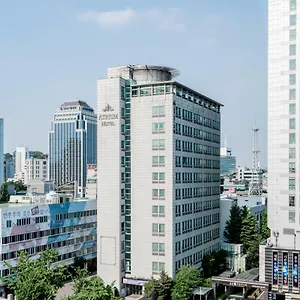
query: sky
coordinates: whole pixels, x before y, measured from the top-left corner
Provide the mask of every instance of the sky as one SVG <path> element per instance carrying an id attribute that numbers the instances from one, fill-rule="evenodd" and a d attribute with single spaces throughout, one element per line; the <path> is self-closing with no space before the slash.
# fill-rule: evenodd
<path id="1" fill-rule="evenodd" d="M 172 0 L 157 1 L 119 0 L 102 1 L 96 0 L 32 0 L 26 1 L 17 0 L 13 1 L 0 1 L 0 117 L 4 117 L 5 127 L 5 152 L 13 152 L 16 146 L 27 146 L 31 150 L 47 152 L 48 142 L 48 131 L 57 107 L 67 100 L 79 99 L 83 100 L 96 109 L 96 79 L 106 78 L 107 67 L 134 64 L 152 64 L 173 67 L 180 71 L 180 76 L 176 80 L 222 103 L 222 147 L 226 136 L 227 144 L 237 158 L 237 164 L 241 166 L 252 166 L 252 128 L 256 125 L 259 129 L 258 147 L 260 151 L 259 158 L 262 167 L 267 167 L 267 1 L 257 0 L 246 1 L 236 0 L 188 0 L 184 1 Z"/>

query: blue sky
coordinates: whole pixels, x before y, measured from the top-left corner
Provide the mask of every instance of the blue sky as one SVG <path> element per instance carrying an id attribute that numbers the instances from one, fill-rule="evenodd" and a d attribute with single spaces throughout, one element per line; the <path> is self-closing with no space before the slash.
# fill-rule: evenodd
<path id="1" fill-rule="evenodd" d="M 59 0 L 39 0 L 21 1 L 0 1 L 0 117 L 5 118 L 5 151 L 13 151 L 16 146 L 26 145 L 32 150 L 47 151 L 47 136 L 50 123 L 57 106 L 67 100 L 83 99 L 96 109 L 96 80 L 105 77 L 107 67 L 131 64 L 159 64 L 178 68 L 181 73 L 177 80 L 217 100 L 225 105 L 222 111 L 222 142 L 227 134 L 228 146 L 232 147 L 239 165 L 252 165 L 252 128 L 255 122 L 260 129 L 259 140 L 261 166 L 266 166 L 267 128 L 267 1 L 257 0 L 246 1 L 236 0 L 139 1 Z"/>

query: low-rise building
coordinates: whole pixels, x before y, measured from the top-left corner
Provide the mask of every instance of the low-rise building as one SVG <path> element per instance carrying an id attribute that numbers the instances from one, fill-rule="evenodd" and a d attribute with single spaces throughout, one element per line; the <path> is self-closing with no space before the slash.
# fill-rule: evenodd
<path id="1" fill-rule="evenodd" d="M 46 181 L 40 180 L 29 180 L 27 184 L 27 192 L 30 194 L 46 194 L 52 191 L 54 191 L 54 182 L 52 181 L 44 180 Z M 95 199 L 94 197 L 93 199 Z"/>
<path id="2" fill-rule="evenodd" d="M 87 172 L 86 191 L 86 197 L 90 199 L 96 199 L 97 197 L 97 165 L 87 165 Z"/>
<path id="3" fill-rule="evenodd" d="M 245 272 L 246 268 L 246 254 L 244 253 L 244 249 L 243 244 L 242 244 L 221 243 L 221 249 L 226 250 L 228 255 L 227 258 L 227 268 L 232 271 L 236 274 L 240 273 Z"/>
<path id="4" fill-rule="evenodd" d="M 9 203 L 0 205 L 0 213 L 1 223 L 0 240 L 1 238 L 0 251 L 1 258 L 0 265 L 0 274 L 3 278 L 8 275 L 9 271 L 4 261 L 7 261 L 10 265 L 15 266 L 17 262 L 17 255 L 19 250 L 26 250 L 33 258 L 37 258 L 40 252 L 48 248 L 53 248 L 59 252 L 58 261 L 68 265 L 73 264 L 75 258 L 82 258 L 86 260 L 91 260 L 96 258 L 96 243 L 97 219 L 96 200 L 81 199 L 79 200 L 73 199 L 71 195 L 52 193 L 40 196 L 24 195 L 12 195 Z"/>
<path id="5" fill-rule="evenodd" d="M 36 180 L 47 180 L 48 176 L 48 159 L 26 158 L 25 162 L 25 166 L 24 183 L 27 185 L 29 181 Z"/>

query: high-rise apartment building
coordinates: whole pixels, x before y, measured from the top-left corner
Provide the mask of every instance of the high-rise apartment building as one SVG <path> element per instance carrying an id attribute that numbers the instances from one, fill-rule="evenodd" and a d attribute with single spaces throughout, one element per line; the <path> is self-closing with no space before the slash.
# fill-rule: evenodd
<path id="1" fill-rule="evenodd" d="M 25 173 L 25 164 L 26 160 L 29 156 L 29 152 L 27 147 L 18 147 L 16 148 L 15 157 L 15 175 L 18 179 L 23 181 L 24 183 Z"/>
<path id="2" fill-rule="evenodd" d="M 25 170 L 24 183 L 27 184 L 31 181 L 34 180 L 43 180 L 43 181 L 48 179 L 48 158 L 43 159 L 33 158 L 27 158 L 25 162 Z"/>
<path id="3" fill-rule="evenodd" d="M 77 194 L 81 196 L 85 196 L 85 192 L 87 172 L 87 164 L 96 164 L 97 156 L 97 117 L 93 109 L 86 102 L 79 100 L 75 100 L 66 102 L 58 107 L 57 111 L 54 116 L 49 133 L 49 179 L 54 181 L 56 187 L 60 187 L 64 185 L 74 184 Z"/>
<path id="4" fill-rule="evenodd" d="M 1 117 L 0 120 L 0 186 L 4 181 L 4 121 Z"/>
<path id="5" fill-rule="evenodd" d="M 107 78 L 97 81 L 98 107 L 98 170 L 98 206 L 98 274 L 108 283 L 115 281 L 117 288 L 124 288 L 129 292 L 138 290 L 143 281 L 157 276 L 163 270 L 172 276 L 182 264 L 192 264 L 200 268 L 203 255 L 219 249 L 220 165 L 220 110 L 221 104 L 173 80 L 179 71 L 166 67 L 141 65 L 109 68 Z"/>
<path id="6" fill-rule="evenodd" d="M 268 59 L 268 222 L 271 233 L 270 239 L 266 244 L 261 246 L 260 261 L 260 280 L 270 283 L 274 294 L 285 294 L 286 299 L 294 298 L 290 295 L 294 293 L 299 294 L 299 270 L 300 248 L 300 157 L 300 90 L 299 86 L 300 72 L 300 32 L 299 28 L 300 0 L 269 0 Z"/>

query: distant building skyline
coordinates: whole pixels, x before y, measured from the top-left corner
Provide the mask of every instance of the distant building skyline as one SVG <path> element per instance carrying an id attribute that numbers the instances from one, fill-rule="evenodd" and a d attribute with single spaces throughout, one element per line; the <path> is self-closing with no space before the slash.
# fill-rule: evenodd
<path id="1" fill-rule="evenodd" d="M 85 101 L 79 100 L 71 100 L 64 103 L 58 107 L 53 119 L 49 133 L 49 179 L 54 181 L 57 187 L 67 184 L 74 183 L 78 195 L 85 196 L 87 169 L 87 164 L 96 164 L 97 158 L 97 118 L 93 108 L 88 105 Z"/>

